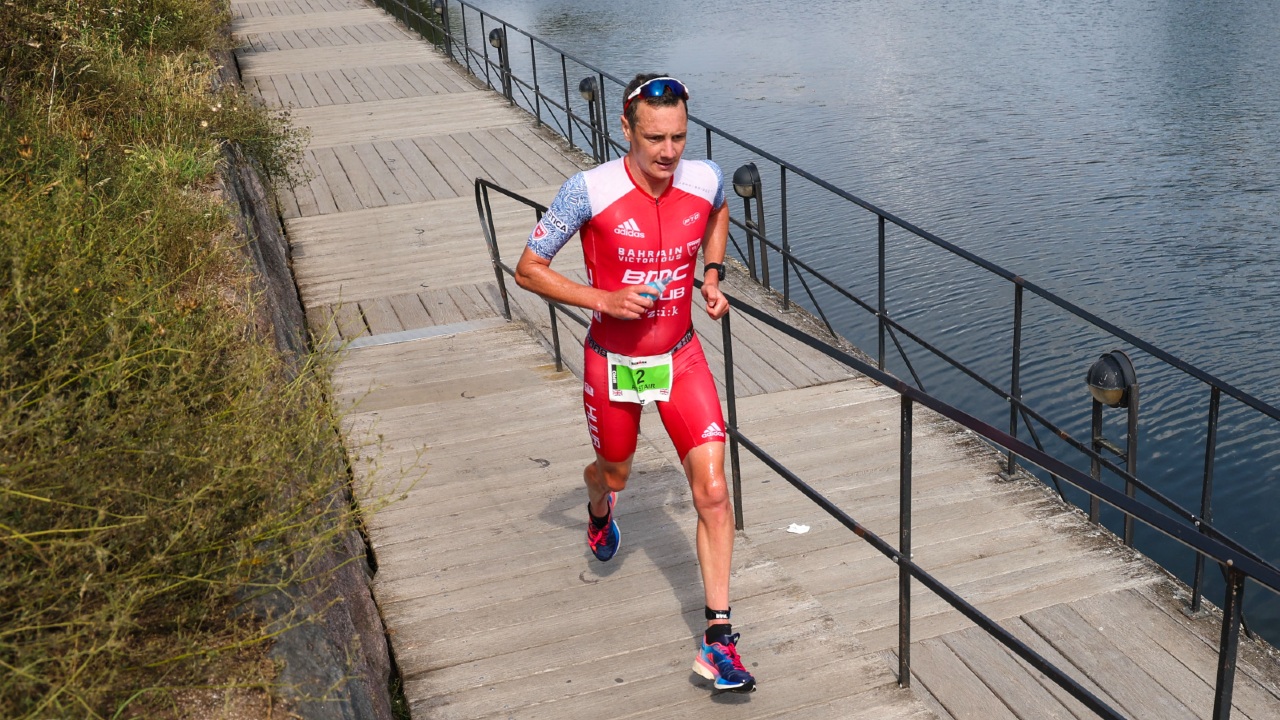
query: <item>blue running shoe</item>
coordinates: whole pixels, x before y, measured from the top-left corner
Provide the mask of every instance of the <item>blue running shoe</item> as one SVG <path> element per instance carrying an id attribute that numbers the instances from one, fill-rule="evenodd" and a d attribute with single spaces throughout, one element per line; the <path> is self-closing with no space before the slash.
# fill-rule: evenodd
<path id="1" fill-rule="evenodd" d="M 705 636 L 700 642 L 700 650 L 692 668 L 694 672 L 709 680 L 714 680 L 713 689 L 745 693 L 755 690 L 755 679 L 745 668 L 736 650 L 736 644 L 741 634 L 735 633 L 724 638 L 723 642 L 706 643 Z"/>
<path id="2" fill-rule="evenodd" d="M 608 497 L 609 515 L 609 521 L 605 529 L 597 529 L 588 517 L 587 540 L 589 548 L 595 557 L 602 562 L 610 561 L 620 547 L 621 535 L 620 530 L 612 515 L 614 506 L 616 502 L 616 492 L 611 492 Z"/>

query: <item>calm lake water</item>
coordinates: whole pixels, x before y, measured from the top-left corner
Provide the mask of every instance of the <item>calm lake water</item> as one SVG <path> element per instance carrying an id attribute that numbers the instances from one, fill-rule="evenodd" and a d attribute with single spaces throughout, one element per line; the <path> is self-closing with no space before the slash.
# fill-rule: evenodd
<path id="1" fill-rule="evenodd" d="M 1280 344 L 1275 335 L 1280 311 L 1280 7 L 1268 0 L 1028 0 L 768 3 L 757 0 L 651 0 L 637 13 L 632 4 L 566 0 L 482 0 L 479 7 L 617 76 L 661 70 L 687 81 L 693 114 L 964 248 L 1023 276 L 1273 405 L 1280 405 Z M 937 249 L 901 233 L 889 235 L 890 313 L 915 331 L 1005 386 L 1009 379 L 1012 288 Z M 1279 561 L 1280 429 L 1224 399 L 1213 500 L 1215 524 L 1274 562 Z M 1141 382 L 1140 476 L 1186 507 L 1198 511 L 1209 391 L 1142 353 L 1132 353 Z M 1099 353 L 1125 346 L 1028 297 L 1023 364 L 1025 398 L 1040 412 L 1087 440 L 1089 413 L 1084 374 Z M 875 303 L 875 223 L 867 214 L 806 199 L 798 189 L 789 211 L 794 251 Z M 975 384 L 912 353 L 928 390 L 1004 428 L 1008 407 Z M 1251 584 L 1246 606 L 1251 627 L 1280 642 L 1280 601 Z M 1189 580 L 1192 553 L 1151 531 L 1138 530 L 1138 547 Z M 863 312 L 845 307 L 829 310 L 837 328 L 869 352 L 876 348 L 874 326 Z M 714 154 L 728 173 L 750 157 L 717 143 Z M 1122 435 L 1123 417 L 1108 419 L 1112 438 Z M 765 194 L 777 191 L 776 169 L 765 177 Z M 1220 581 L 1208 596 L 1221 603 Z"/>

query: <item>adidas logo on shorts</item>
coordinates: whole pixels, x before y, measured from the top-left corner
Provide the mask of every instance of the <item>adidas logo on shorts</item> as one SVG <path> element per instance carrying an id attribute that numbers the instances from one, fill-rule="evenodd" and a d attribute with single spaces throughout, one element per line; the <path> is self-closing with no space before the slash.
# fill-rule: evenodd
<path id="1" fill-rule="evenodd" d="M 712 422 L 704 431 L 701 436 L 703 439 L 714 438 L 724 438 L 724 430 L 716 422 Z"/>
<path id="2" fill-rule="evenodd" d="M 634 218 L 630 218 L 617 226 L 613 231 L 617 234 L 637 238 L 644 238 L 645 234 L 641 230 Z"/>

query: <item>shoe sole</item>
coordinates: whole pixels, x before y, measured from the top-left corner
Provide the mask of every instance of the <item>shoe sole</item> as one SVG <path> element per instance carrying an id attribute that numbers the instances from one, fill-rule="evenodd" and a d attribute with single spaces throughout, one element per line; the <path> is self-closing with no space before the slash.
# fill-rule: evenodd
<path id="1" fill-rule="evenodd" d="M 713 689 L 718 690 L 742 693 L 751 692 L 755 690 L 755 684 L 754 679 L 748 683 L 740 683 L 736 685 L 722 684 L 715 670 L 707 665 L 700 655 L 695 660 L 692 667 L 693 671 L 704 678 L 713 681 Z"/>

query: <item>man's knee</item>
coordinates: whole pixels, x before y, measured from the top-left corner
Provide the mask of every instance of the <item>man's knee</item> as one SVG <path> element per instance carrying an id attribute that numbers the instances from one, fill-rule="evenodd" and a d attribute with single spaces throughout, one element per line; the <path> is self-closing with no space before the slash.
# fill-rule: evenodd
<path id="1" fill-rule="evenodd" d="M 723 467 L 723 446 L 716 443 L 706 443 L 690 450 L 684 462 L 686 472 L 689 478 L 694 504 L 699 514 L 728 512 L 730 505 L 730 494 Z"/>

